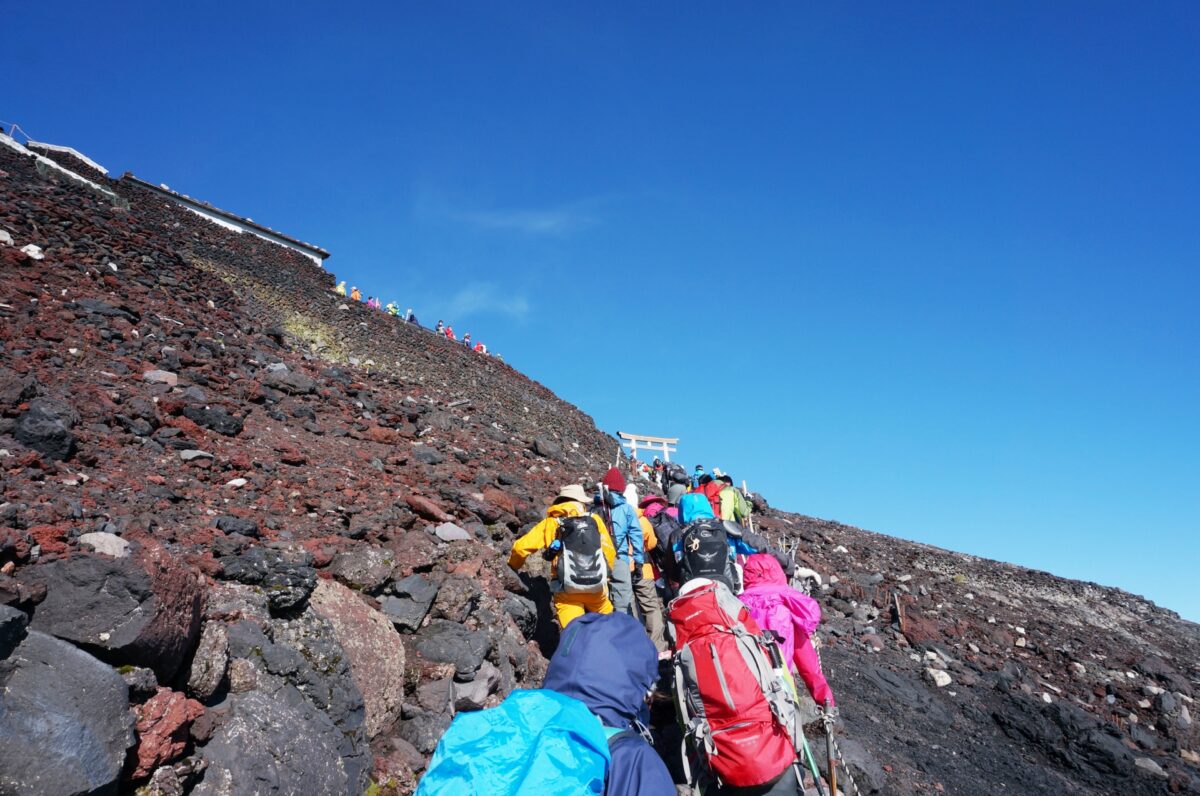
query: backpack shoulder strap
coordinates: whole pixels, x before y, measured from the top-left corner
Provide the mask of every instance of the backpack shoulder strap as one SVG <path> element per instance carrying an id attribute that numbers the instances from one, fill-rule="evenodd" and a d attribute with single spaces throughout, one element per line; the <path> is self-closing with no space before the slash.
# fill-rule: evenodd
<path id="1" fill-rule="evenodd" d="M 633 729 L 628 729 L 620 730 L 606 726 L 602 729 L 607 737 L 607 741 L 610 751 L 617 742 L 625 738 L 638 738 L 642 737 L 640 733 Z"/>

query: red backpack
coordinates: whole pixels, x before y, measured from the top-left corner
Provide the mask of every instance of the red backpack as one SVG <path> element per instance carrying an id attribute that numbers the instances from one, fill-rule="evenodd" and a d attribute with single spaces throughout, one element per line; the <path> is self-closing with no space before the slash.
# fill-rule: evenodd
<path id="1" fill-rule="evenodd" d="M 747 609 L 724 584 L 713 582 L 675 598 L 668 608 L 677 651 L 674 657 L 675 696 L 687 743 L 709 773 L 727 786 L 748 787 L 771 783 L 797 762 L 795 739 L 799 737 L 799 715 L 792 692 L 775 672 L 765 638 Z"/>

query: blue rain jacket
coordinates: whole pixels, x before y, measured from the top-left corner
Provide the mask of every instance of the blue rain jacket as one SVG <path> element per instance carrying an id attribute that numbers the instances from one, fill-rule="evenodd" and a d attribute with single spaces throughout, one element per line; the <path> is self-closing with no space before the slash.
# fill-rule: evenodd
<path id="1" fill-rule="evenodd" d="M 559 646 L 549 664 L 543 687 L 581 701 L 608 727 L 622 730 L 633 728 L 635 720 L 643 724 L 649 720 L 645 698 L 658 678 L 657 652 L 639 621 L 626 614 L 587 614 L 571 622 L 561 635 Z M 640 737 L 623 737 L 612 744 L 607 796 L 673 796 L 677 792 L 665 765 L 653 748 Z"/>

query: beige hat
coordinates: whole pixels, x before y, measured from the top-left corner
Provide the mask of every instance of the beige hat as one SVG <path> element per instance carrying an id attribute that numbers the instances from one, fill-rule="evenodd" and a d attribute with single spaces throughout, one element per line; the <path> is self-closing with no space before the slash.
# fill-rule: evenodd
<path id="1" fill-rule="evenodd" d="M 553 503 L 558 503 L 567 500 L 575 501 L 586 504 L 590 502 L 590 499 L 581 485 L 577 484 L 571 484 L 561 488 Z"/>

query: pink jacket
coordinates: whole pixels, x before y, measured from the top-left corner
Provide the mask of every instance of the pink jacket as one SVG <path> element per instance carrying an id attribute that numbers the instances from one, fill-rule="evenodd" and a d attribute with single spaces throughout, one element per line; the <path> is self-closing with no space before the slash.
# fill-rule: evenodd
<path id="1" fill-rule="evenodd" d="M 748 558 L 743 569 L 744 590 L 739 596 L 761 629 L 772 629 L 781 639 L 780 646 L 784 659 L 790 661 L 805 683 L 815 702 L 820 705 L 833 700 L 832 692 L 820 668 L 820 662 L 809 638 L 820 623 L 821 613 L 818 603 L 810 597 L 789 586 L 783 569 L 775 557 L 765 554 L 755 554 Z"/>

